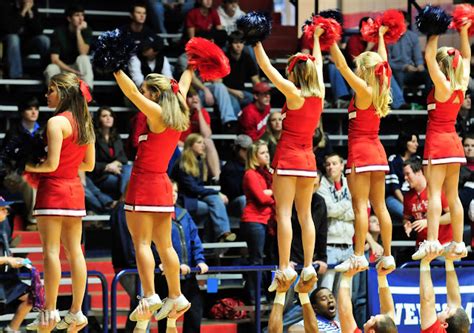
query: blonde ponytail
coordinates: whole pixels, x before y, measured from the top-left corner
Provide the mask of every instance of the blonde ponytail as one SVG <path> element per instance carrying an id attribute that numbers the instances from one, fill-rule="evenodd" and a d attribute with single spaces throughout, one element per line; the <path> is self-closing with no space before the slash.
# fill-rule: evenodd
<path id="1" fill-rule="evenodd" d="M 315 62 L 309 58 L 305 60 L 294 59 L 306 55 L 302 53 L 298 53 L 291 56 L 288 60 L 287 72 L 287 76 L 289 76 L 291 71 L 294 76 L 294 84 L 300 88 L 302 98 L 303 97 L 319 97 L 321 98 L 325 95 L 323 95 L 325 87 L 321 87 L 319 81 L 318 77 L 317 68 Z M 290 65 L 293 61 L 297 62 L 292 66 Z"/>
<path id="2" fill-rule="evenodd" d="M 466 90 L 467 88 L 463 82 L 464 65 L 462 57 L 456 49 L 449 47 L 440 47 L 437 52 L 436 57 L 437 62 L 440 63 L 440 68 L 450 83 L 450 87 L 452 91 L 459 90 Z M 458 56 L 456 69 L 454 68 L 453 63 Z"/>

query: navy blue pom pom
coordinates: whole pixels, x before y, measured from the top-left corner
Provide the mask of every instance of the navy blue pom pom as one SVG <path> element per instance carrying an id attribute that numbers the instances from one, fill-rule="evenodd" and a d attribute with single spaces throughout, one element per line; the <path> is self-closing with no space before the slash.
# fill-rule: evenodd
<path id="1" fill-rule="evenodd" d="M 342 26 L 343 24 L 343 18 L 342 14 L 340 10 L 324 10 L 326 11 L 322 11 L 318 14 L 322 17 L 327 18 L 331 18 L 335 20 Z"/>
<path id="2" fill-rule="evenodd" d="M 438 35 L 442 34 L 446 32 L 451 22 L 452 17 L 447 14 L 441 7 L 435 6 L 427 5 L 420 11 L 416 18 L 416 24 L 420 32 L 424 34 L 431 35 Z"/>
<path id="3" fill-rule="evenodd" d="M 136 46 L 131 38 L 118 29 L 110 31 L 106 31 L 99 36 L 93 46 L 94 52 L 92 58 L 92 64 L 97 71 L 103 73 L 108 73 L 115 72 L 121 69 L 125 71 L 132 53 L 136 52 Z"/>
<path id="4" fill-rule="evenodd" d="M 248 45 L 253 45 L 266 39 L 270 35 L 271 31 L 271 18 L 266 14 L 259 12 L 250 12 L 240 18 L 236 22 L 237 28 L 243 32 L 244 36 L 245 43 Z"/>

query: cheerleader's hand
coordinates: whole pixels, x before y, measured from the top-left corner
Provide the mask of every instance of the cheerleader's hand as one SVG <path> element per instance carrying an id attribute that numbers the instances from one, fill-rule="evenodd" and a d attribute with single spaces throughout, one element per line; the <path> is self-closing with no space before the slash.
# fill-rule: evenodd
<path id="1" fill-rule="evenodd" d="M 379 31 L 379 35 L 383 36 L 389 29 L 388 27 L 382 25 L 381 27 L 380 25 Z"/>

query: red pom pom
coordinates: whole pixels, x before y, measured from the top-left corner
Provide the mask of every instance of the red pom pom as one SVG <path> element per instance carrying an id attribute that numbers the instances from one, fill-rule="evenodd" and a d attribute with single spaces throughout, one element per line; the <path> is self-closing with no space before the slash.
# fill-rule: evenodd
<path id="1" fill-rule="evenodd" d="M 206 39 L 198 37 L 191 38 L 186 45 L 185 50 L 188 57 L 188 65 L 197 69 L 200 73 L 201 78 L 205 81 L 209 81 L 219 79 L 227 76 L 230 72 L 230 67 L 229 60 L 221 49 L 214 43 Z"/>
<path id="2" fill-rule="evenodd" d="M 38 187 L 39 182 L 40 178 L 39 174 L 27 172 L 25 171 L 22 176 L 23 176 L 23 178 L 32 188 L 37 189 Z"/>
<path id="3" fill-rule="evenodd" d="M 329 18 L 325 18 L 318 15 L 314 15 L 311 23 L 305 25 L 303 28 L 302 45 L 308 45 L 312 50 L 314 43 L 314 31 L 317 26 L 319 26 L 326 31 L 319 38 L 321 50 L 325 51 L 330 49 L 331 45 L 340 40 L 342 33 L 342 29 L 339 23 L 335 19 Z"/>
<path id="4" fill-rule="evenodd" d="M 366 22 L 362 22 L 362 27 L 360 31 L 363 39 L 368 42 L 378 43 L 378 31 L 381 25 L 388 27 L 388 30 L 384 35 L 384 39 L 387 44 L 392 44 L 397 42 L 400 38 L 406 31 L 406 26 L 403 14 L 399 11 L 394 9 L 389 9 L 379 16 L 374 20 L 370 19 Z"/>
<path id="5" fill-rule="evenodd" d="M 456 6 L 452 14 L 453 18 L 449 28 L 455 29 L 459 31 L 464 24 L 468 21 L 471 20 L 472 23 L 470 28 L 468 30 L 468 35 L 474 35 L 474 6 L 467 4 L 461 4 Z"/>

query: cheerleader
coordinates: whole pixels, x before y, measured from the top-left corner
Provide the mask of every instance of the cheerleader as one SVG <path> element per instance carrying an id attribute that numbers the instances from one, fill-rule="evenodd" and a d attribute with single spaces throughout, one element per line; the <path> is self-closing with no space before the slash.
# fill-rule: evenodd
<path id="1" fill-rule="evenodd" d="M 181 292 L 179 274 L 180 266 L 178 258 L 171 241 L 171 216 L 174 211 L 172 186 L 167 174 L 167 168 L 171 157 L 177 145 L 182 131 L 186 130 L 189 125 L 189 111 L 185 100 L 193 74 L 193 70 L 187 69 L 182 75 L 179 83 L 174 80 L 159 74 L 149 74 L 146 78 L 139 91 L 131 79 L 121 70 L 114 72 L 117 83 L 124 94 L 147 118 L 147 131 L 139 136 L 138 150 L 125 200 L 126 220 L 133 241 L 136 254 L 137 266 L 144 293 L 144 297 L 140 300 L 153 313 L 161 308 L 160 312 L 154 315 L 157 320 L 164 319 L 175 305 L 178 312 L 187 308 L 191 305 Z M 155 261 L 150 247 L 153 240 L 162 261 L 169 291 L 168 297 L 163 304 L 159 296 L 155 293 L 154 282 Z M 137 307 L 130 315 L 130 320 L 138 321 L 146 327 L 150 316 L 143 318 L 140 314 Z"/>
<path id="2" fill-rule="evenodd" d="M 312 148 L 312 137 L 318 125 L 323 106 L 324 92 L 324 86 L 322 70 L 322 59 L 319 38 L 325 31 L 318 26 L 314 33 L 314 45 L 312 55 L 298 53 L 288 58 L 287 73 L 287 80 L 273 67 L 260 42 L 254 47 L 257 61 L 263 71 L 276 87 L 287 99 L 282 111 L 283 127 L 281 137 L 278 143 L 272 165 L 274 170 L 273 181 L 273 194 L 275 199 L 277 224 L 279 255 L 279 269 L 288 281 L 296 280 L 296 272 L 289 265 L 290 251 L 292 236 L 291 220 L 293 201 L 295 203 L 300 225 L 302 229 L 304 253 L 304 267 L 301 274 L 304 281 L 309 281 L 317 275 L 312 263 L 315 240 L 315 231 L 311 213 L 311 200 L 313 192 L 314 179 L 317 175 L 315 158 Z M 275 291 L 277 287 L 277 282 L 274 278 L 268 290 Z"/>
<path id="3" fill-rule="evenodd" d="M 337 67 L 345 79 L 354 91 L 356 95 L 352 98 L 348 112 L 349 122 L 348 155 L 346 170 L 355 218 L 355 246 L 354 255 L 339 265 L 335 267 L 336 271 L 343 272 L 348 271 L 352 266 L 364 271 L 368 266 L 368 262 L 364 255 L 364 249 L 368 227 L 368 204 L 370 199 L 371 205 L 380 221 L 382 241 L 384 248 L 384 253 L 377 266 L 388 270 L 395 269 L 395 261 L 391 253 L 392 226 L 391 219 L 385 204 L 385 174 L 389 169 L 385 152 L 378 136 L 380 124 L 380 118 L 388 114 L 391 100 L 390 89 L 391 70 L 388 64 L 384 40 L 384 35 L 388 29 L 382 25 L 379 30 L 378 52 L 365 51 L 355 58 L 356 69 L 355 73 L 350 69 L 336 42 L 331 46 L 330 53 Z"/>
<path id="4" fill-rule="evenodd" d="M 427 217 L 428 225 L 427 240 L 422 243 L 412 257 L 413 260 L 419 260 L 425 257 L 429 248 L 436 252 L 443 248 L 438 240 L 439 219 L 441 214 L 441 194 L 444 188 L 450 211 L 453 234 L 453 240 L 445 249 L 446 255 L 452 259 L 457 259 L 467 256 L 466 246 L 462 240 L 463 236 L 463 208 L 458 195 L 458 183 L 461 163 L 466 163 L 462 143 L 455 130 L 456 117 L 464 101 L 464 95 L 469 81 L 470 71 L 471 50 L 469 43 L 468 30 L 473 22 L 469 21 L 460 28 L 461 51 L 450 47 L 437 48 L 439 36 L 433 35 L 429 36 L 425 52 L 425 58 L 430 76 L 433 82 L 434 86 L 427 99 L 428 119 L 423 162 L 425 168 L 424 172 L 428 181 L 428 208 Z"/>
<path id="5" fill-rule="evenodd" d="M 55 109 L 54 116 L 48 120 L 46 132 L 47 140 L 47 158 L 41 164 L 27 164 L 25 171 L 39 174 L 39 183 L 34 211 L 37 221 L 43 249 L 45 304 L 37 319 L 26 327 L 30 330 L 39 330 L 49 332 L 55 328 L 66 329 L 73 326 L 79 329 L 87 325 L 87 318 L 81 311 L 86 286 L 87 270 L 81 245 L 82 231 L 82 217 L 86 215 L 84 190 L 78 175 L 79 171 L 92 172 L 95 162 L 94 131 L 87 103 L 91 98 L 87 85 L 73 73 L 65 73 L 53 76 L 48 86 L 47 99 L 48 107 Z M 72 290 L 72 304 L 68 313 L 61 322 L 56 304 L 61 274 L 61 268 L 59 256 L 61 242 L 64 247 L 71 268 Z"/>

